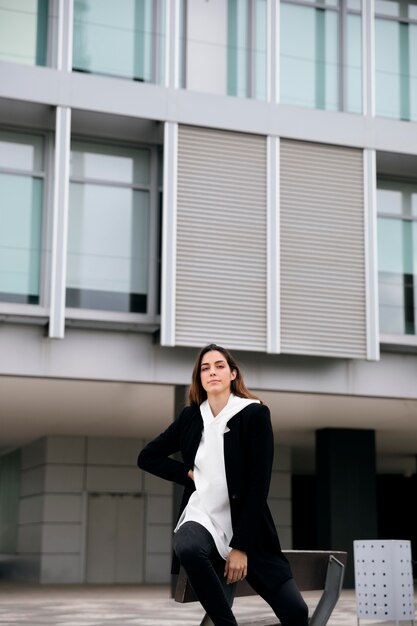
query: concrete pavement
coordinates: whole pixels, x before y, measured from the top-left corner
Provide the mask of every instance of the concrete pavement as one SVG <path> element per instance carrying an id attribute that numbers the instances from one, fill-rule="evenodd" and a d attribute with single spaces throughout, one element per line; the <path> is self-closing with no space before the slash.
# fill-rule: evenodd
<path id="1" fill-rule="evenodd" d="M 198 626 L 203 616 L 203 609 L 196 603 L 182 605 L 169 598 L 169 586 L 97 586 L 93 585 L 45 586 L 0 582 L 0 626 L 185 626 Z M 268 605 L 259 596 L 235 599 L 234 610 L 237 619 L 246 621 L 252 619 L 254 623 L 263 623 L 264 619 L 273 615 Z M 357 626 L 354 591 L 343 591 L 338 604 L 327 626 Z M 313 611 L 320 595 L 317 591 L 302 593 Z M 360 623 L 375 626 L 378 622 L 367 621 Z M 390 622 L 382 622 L 387 626 Z"/>

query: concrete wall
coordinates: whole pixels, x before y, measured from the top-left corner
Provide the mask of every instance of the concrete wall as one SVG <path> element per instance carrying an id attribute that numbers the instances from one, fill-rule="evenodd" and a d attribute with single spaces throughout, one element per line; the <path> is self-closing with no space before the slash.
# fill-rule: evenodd
<path id="1" fill-rule="evenodd" d="M 172 497 L 172 485 L 145 475 L 136 466 L 137 453 L 144 445 L 143 440 L 76 437 L 45 437 L 22 448 L 21 479 L 17 553 L 14 564 L 15 577 L 23 580 L 45 583 L 77 583 L 86 581 L 86 561 L 87 493 L 142 493 L 146 498 L 146 521 L 139 540 L 145 542 L 144 582 L 168 582 L 169 575 Z"/>
<path id="2" fill-rule="evenodd" d="M 188 385 L 197 350 L 193 348 L 165 348 L 156 344 L 151 334 L 145 333 L 95 329 L 67 328 L 65 338 L 61 340 L 46 339 L 44 327 L 33 325 L 7 323 L 3 325 L 0 335 L 0 373 L 5 376 L 20 376 L 132 382 L 183 385 Z M 296 355 L 273 355 L 236 351 L 235 356 L 244 366 L 245 380 L 250 389 L 340 394 L 388 398 L 416 398 L 417 355 L 413 353 L 384 352 L 378 362 L 320 357 L 300 357 Z"/>
<path id="3" fill-rule="evenodd" d="M 171 559 L 171 542 L 173 526 L 172 521 L 172 495 L 173 489 L 172 484 L 144 472 L 144 487 L 147 498 L 145 541 L 145 578 L 147 582 L 166 583 L 170 581 Z"/>

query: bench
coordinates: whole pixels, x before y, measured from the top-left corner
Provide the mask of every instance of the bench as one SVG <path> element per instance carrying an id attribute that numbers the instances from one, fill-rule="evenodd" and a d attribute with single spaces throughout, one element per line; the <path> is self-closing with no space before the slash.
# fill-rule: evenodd
<path id="1" fill-rule="evenodd" d="M 323 592 L 309 622 L 309 626 L 325 626 L 339 598 L 342 589 L 344 572 L 347 558 L 347 552 L 341 551 L 312 551 L 284 550 L 283 552 L 289 561 L 295 581 L 301 591 L 322 590 Z M 189 583 L 185 572 L 181 566 L 176 586 L 174 600 L 181 603 L 192 602 L 198 600 Z M 244 579 L 235 585 L 234 597 L 243 597 L 257 594 Z M 210 618 L 206 615 L 199 626 L 213 626 Z M 269 619 L 261 626 L 275 626 L 277 622 Z M 244 626 L 250 626 L 249 622 Z M 261 624 L 258 620 L 257 624 Z"/>

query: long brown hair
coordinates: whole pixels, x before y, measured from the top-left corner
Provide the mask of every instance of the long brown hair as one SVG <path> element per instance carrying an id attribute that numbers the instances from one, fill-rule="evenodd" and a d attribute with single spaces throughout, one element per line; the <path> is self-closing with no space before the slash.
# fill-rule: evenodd
<path id="1" fill-rule="evenodd" d="M 235 371 L 236 375 L 235 379 L 231 381 L 231 392 L 238 397 L 254 399 L 259 401 L 259 398 L 250 392 L 245 385 L 242 374 L 237 363 L 228 350 L 215 344 L 209 344 L 200 350 L 197 356 L 193 370 L 191 385 L 189 391 L 189 401 L 190 405 L 195 405 L 199 406 L 203 401 L 207 399 L 207 394 L 202 385 L 201 380 L 201 363 L 204 356 L 207 352 L 214 351 L 218 351 L 223 355 L 229 366 L 231 371 Z"/>

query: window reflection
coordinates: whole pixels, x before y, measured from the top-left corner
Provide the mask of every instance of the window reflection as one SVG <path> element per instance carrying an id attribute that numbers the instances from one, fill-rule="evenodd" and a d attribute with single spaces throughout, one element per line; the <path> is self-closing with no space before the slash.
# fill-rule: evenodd
<path id="1" fill-rule="evenodd" d="M 43 137 L 0 131 L 0 301 L 31 304 L 38 304 L 40 295 L 40 279 L 43 191 Z M 6 158 L 9 153 L 10 159 Z"/>
<path id="2" fill-rule="evenodd" d="M 224 95 L 253 98 L 261 100 L 266 100 L 267 36 L 267 0 L 218 0 L 214 2 L 207 2 L 203 0 L 195 0 L 191 2 L 181 2 L 182 13 L 180 43 L 181 57 L 179 66 L 180 70 L 180 86 L 195 91 Z"/>
<path id="3" fill-rule="evenodd" d="M 74 142 L 71 152 L 71 160 L 70 167 L 71 177 L 107 181 L 115 181 L 128 184 L 141 184 L 148 185 L 150 178 L 150 164 L 149 151 L 97 144 Z"/>
<path id="4" fill-rule="evenodd" d="M 413 185 L 387 181 L 380 181 L 378 192 L 378 251 L 380 314 L 380 327 L 382 333 L 395 334 L 416 334 L 416 310 L 417 264 L 417 215 L 415 209 L 417 198 L 417 186 Z"/>
<path id="5" fill-rule="evenodd" d="M 376 110 L 378 115 L 410 121 L 417 119 L 417 3 L 407 0 L 376 2 L 375 38 L 376 44 Z"/>
<path id="6" fill-rule="evenodd" d="M 0 60 L 15 63 L 46 66 L 47 56 L 48 2 L 48 0 L 0 0 Z"/>
<path id="7" fill-rule="evenodd" d="M 165 19 L 164 12 L 165 0 L 105 0 L 74 0 L 74 28 L 73 69 L 75 70 L 123 77 L 145 82 L 164 82 L 163 64 L 165 45 Z"/>
<path id="8" fill-rule="evenodd" d="M 67 290 L 66 302 L 69 307 L 127 312 L 146 313 L 148 305 L 149 232 L 150 194 L 150 155 L 149 150 L 97 145 L 84 142 L 73 142 L 72 150 L 68 241 Z"/>
<path id="9" fill-rule="evenodd" d="M 298 0 L 281 0 L 281 100 L 286 103 L 328 110 L 345 110 L 356 113 L 362 113 L 362 22 L 360 2 L 349 2 L 346 11 L 341 11 L 341 3 L 313 1 L 308 3 Z"/>

